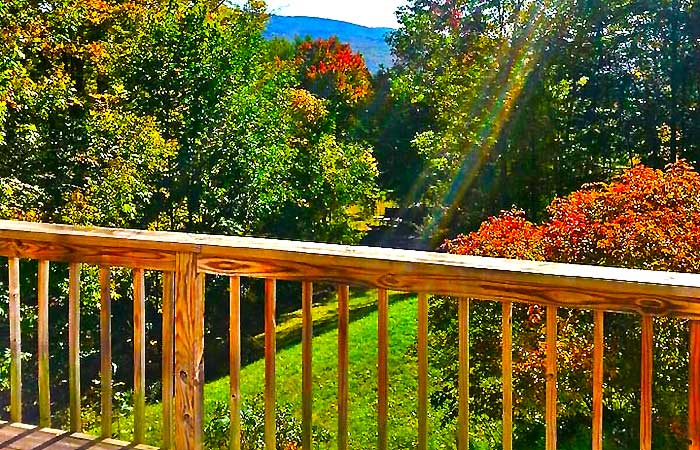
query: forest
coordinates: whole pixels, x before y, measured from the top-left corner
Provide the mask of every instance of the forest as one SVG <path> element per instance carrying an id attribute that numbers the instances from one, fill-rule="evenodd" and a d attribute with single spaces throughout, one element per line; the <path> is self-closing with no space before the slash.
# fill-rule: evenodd
<path id="1" fill-rule="evenodd" d="M 264 39 L 269 14 L 263 0 L 250 0 L 239 6 L 216 0 L 4 0 L 0 4 L 0 219 L 66 224 L 274 238 L 348 244 L 367 243 L 380 232 L 379 244 L 390 247 L 410 239 L 417 248 L 450 253 L 698 273 L 700 264 L 700 5 L 690 0 L 410 0 L 396 12 L 400 26 L 387 36 L 394 64 L 371 74 L 361 54 L 336 38 Z M 639 361 L 625 356 L 640 349 L 639 320 L 617 315 L 606 323 L 606 366 L 606 449 L 639 448 Z M 681 448 L 687 432 L 687 320 L 657 319 L 656 353 L 654 440 L 656 448 Z M 589 448 L 591 315 L 580 311 L 560 311 L 559 333 L 566 337 L 562 355 L 560 448 Z M 470 327 L 482 343 L 473 342 L 472 448 L 501 448 L 500 413 L 493 399 L 500 395 L 500 320 L 494 304 L 475 304 Z M 515 448 L 542 448 L 544 385 L 532 372 L 541 369 L 544 328 L 537 305 L 514 309 L 516 400 Z M 430 301 L 431 407 L 439 430 L 435 448 L 447 448 L 456 417 L 456 349 L 445 343 L 456 341 L 455 302 L 436 296 Z M 99 268 L 84 267 L 82 301 L 82 358 L 86 422 L 99 428 Z M 56 426 L 67 421 L 67 267 L 53 264 L 50 290 L 52 397 Z M 121 269 L 112 274 L 114 381 L 125 421 L 129 416 L 132 334 L 129 272 Z M 155 404 L 159 397 L 160 276 L 147 273 L 148 401 Z M 206 377 L 213 383 L 227 373 L 216 359 L 227 352 L 225 312 L 218 302 L 206 302 Z M 244 284 L 244 361 L 253 368 L 262 351 L 255 338 L 262 330 L 261 282 Z M 7 263 L 0 261 L 0 419 L 7 419 L 9 354 Z M 22 261 L 22 335 L 26 349 L 37 348 L 36 262 Z M 278 314 L 298 311 L 299 286 L 280 284 Z M 279 416 L 285 419 L 291 449 L 297 448 L 298 415 L 292 405 L 282 405 Z M 205 433 L 211 449 L 226 446 L 222 420 L 212 420 Z M 228 285 L 225 279 L 211 279 L 207 295 L 225 298 Z M 27 381 L 26 412 L 36 415 L 36 388 Z M 250 437 L 256 433 L 257 398 L 247 409 Z M 318 442 L 332 442 L 332 426 L 319 422 Z M 390 208 L 401 225 L 387 231 L 382 218 Z M 321 305 L 334 302 L 330 286 L 313 299 Z M 27 374 L 38 363 L 31 349 L 23 356 Z M 401 342 L 402 357 L 413 358 L 415 342 Z M 412 439 L 398 435 L 395 448 L 413 448 Z M 261 448 L 251 437 L 248 448 Z"/>

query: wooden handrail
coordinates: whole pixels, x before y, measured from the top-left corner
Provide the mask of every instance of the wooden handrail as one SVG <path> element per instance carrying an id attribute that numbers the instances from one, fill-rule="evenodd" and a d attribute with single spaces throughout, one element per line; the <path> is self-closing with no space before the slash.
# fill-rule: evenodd
<path id="1" fill-rule="evenodd" d="M 0 256 L 100 264 L 157 270 L 174 271 L 176 255 L 180 252 L 197 254 L 198 271 L 207 273 L 301 281 L 321 281 L 375 287 L 407 292 L 419 292 L 587 309 L 700 319 L 700 275 L 542 262 L 512 260 L 401 250 L 265 239 L 101 228 L 86 228 L 0 220 Z"/>
<path id="2" fill-rule="evenodd" d="M 642 315 L 642 359 L 640 425 L 640 448 L 651 447 L 653 316 L 674 316 L 692 319 L 689 370 L 689 441 L 691 450 L 700 450 L 700 396 L 696 385 L 700 371 L 700 275 L 464 256 L 435 253 L 241 237 L 231 237 L 0 221 L 0 256 L 9 257 L 12 372 L 11 417 L 21 421 L 19 257 L 39 260 L 40 357 L 44 362 L 39 365 L 41 422 L 49 423 L 47 309 L 49 261 L 69 262 L 69 402 L 71 431 L 81 431 L 80 378 L 80 264 L 100 264 L 101 304 L 102 438 L 111 435 L 110 266 L 133 268 L 134 294 L 134 445 L 144 441 L 145 373 L 144 270 L 163 271 L 163 448 L 202 450 L 203 408 L 204 303 L 206 274 L 230 275 L 231 449 L 240 448 L 240 276 L 265 278 L 265 440 L 267 448 L 276 448 L 275 333 L 276 279 L 303 282 L 303 449 L 312 447 L 311 307 L 314 281 L 338 284 L 339 313 L 338 334 L 338 448 L 349 449 L 348 412 L 348 324 L 349 284 L 378 288 L 377 421 L 378 448 L 388 448 L 388 290 L 418 293 L 417 359 L 418 363 L 417 422 L 418 448 L 427 448 L 429 431 L 428 410 L 428 295 L 434 294 L 458 297 L 458 449 L 469 448 L 469 298 L 503 301 L 503 450 L 512 448 L 512 301 L 546 305 L 546 449 L 557 449 L 557 307 L 595 310 L 593 370 L 592 449 L 602 449 L 604 311 L 634 313 Z"/>

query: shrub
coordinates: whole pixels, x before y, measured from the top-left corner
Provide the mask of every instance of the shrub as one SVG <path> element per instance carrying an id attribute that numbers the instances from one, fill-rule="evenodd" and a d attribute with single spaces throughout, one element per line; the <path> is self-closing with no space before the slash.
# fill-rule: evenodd
<path id="1" fill-rule="evenodd" d="M 258 395 L 249 402 L 242 405 L 241 412 L 241 435 L 242 439 L 241 450 L 265 450 L 264 430 L 265 416 L 263 396 Z M 294 416 L 292 404 L 277 405 L 276 412 L 276 428 L 277 450 L 292 450 L 301 449 L 302 433 L 302 423 Z M 230 419 L 229 406 L 226 402 L 216 402 L 213 408 L 213 412 L 204 430 L 205 443 L 207 448 L 229 448 Z M 315 442 L 330 442 L 330 434 L 327 430 L 319 428 L 313 428 L 313 438 Z"/>
<path id="2" fill-rule="evenodd" d="M 549 220 L 539 224 L 529 222 L 522 211 L 508 211 L 483 223 L 479 230 L 446 242 L 442 248 L 452 253 L 684 272 L 700 272 L 700 180 L 700 176 L 687 162 L 679 161 L 662 171 L 640 166 L 629 169 L 613 182 L 587 185 L 563 198 L 555 199 L 548 208 Z M 613 448 L 633 448 L 638 437 L 640 359 L 632 356 L 640 352 L 639 321 L 633 316 L 608 314 L 606 320 L 604 404 L 609 445 Z M 679 448 L 686 436 L 687 392 L 687 328 L 684 320 L 656 318 L 654 376 L 665 381 L 654 385 L 654 443 L 661 448 Z M 590 312 L 560 309 L 558 319 L 559 398 L 560 438 L 575 437 L 590 426 L 592 326 Z M 514 401 L 516 440 L 531 441 L 543 431 L 545 334 L 541 307 L 514 306 L 513 337 Z M 500 309 L 496 303 L 474 302 L 471 322 L 473 366 L 479 380 L 471 390 L 476 411 L 500 420 Z M 443 361 L 436 383 L 434 401 L 456 406 L 456 353 L 457 327 L 455 302 L 445 299 L 432 303 L 431 330 L 436 361 Z"/>

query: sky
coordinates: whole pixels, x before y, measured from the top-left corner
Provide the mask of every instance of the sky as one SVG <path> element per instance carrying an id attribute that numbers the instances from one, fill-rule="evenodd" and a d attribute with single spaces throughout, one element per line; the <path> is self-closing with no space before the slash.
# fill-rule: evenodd
<path id="1" fill-rule="evenodd" d="M 268 8 L 272 14 L 291 16 L 305 16 L 327 18 L 349 22 L 370 27 L 383 27 L 398 28 L 394 11 L 400 6 L 406 4 L 407 0 L 267 0 Z"/>

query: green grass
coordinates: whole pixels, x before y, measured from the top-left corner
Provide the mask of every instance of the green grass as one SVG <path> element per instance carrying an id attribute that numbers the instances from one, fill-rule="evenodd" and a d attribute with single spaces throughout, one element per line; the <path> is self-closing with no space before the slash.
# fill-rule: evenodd
<path id="1" fill-rule="evenodd" d="M 351 448 L 376 448 L 377 362 L 377 330 L 376 291 L 351 291 L 351 322 L 349 330 L 349 423 Z M 417 385 L 417 368 L 414 347 L 416 332 L 416 297 L 392 293 L 390 297 L 389 329 L 390 337 L 389 370 L 390 383 L 389 394 L 390 448 L 414 448 L 417 435 L 416 401 Z M 327 429 L 334 436 L 337 429 L 337 331 L 334 327 L 337 314 L 337 302 L 333 300 L 313 308 L 315 335 L 313 342 L 314 425 Z M 301 346 L 299 342 L 301 323 L 300 313 L 296 312 L 279 318 L 278 339 L 287 343 L 287 347 L 278 351 L 276 360 L 278 404 L 292 404 L 299 417 L 301 413 Z M 241 369 L 241 393 L 243 401 L 262 393 L 264 388 L 264 360 L 258 360 Z M 205 422 L 216 402 L 229 402 L 228 376 L 205 384 L 204 390 Z M 157 446 L 160 441 L 161 404 L 153 404 L 146 407 L 147 442 Z M 452 448 L 438 444 L 449 431 L 444 431 L 432 437 L 431 448 Z M 131 430 L 131 418 L 122 421 L 121 430 Z M 336 447 L 334 439 L 322 448 Z M 129 435 L 125 433 L 120 438 L 128 439 Z M 438 417 L 433 412 L 431 422 Z M 438 427 L 431 426 L 433 432 Z"/>

